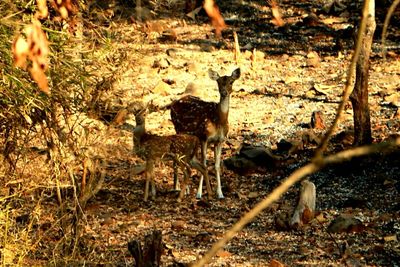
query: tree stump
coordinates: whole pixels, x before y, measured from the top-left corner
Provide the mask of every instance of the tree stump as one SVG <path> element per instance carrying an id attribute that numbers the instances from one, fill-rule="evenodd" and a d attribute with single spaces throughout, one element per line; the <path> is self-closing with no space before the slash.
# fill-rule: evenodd
<path id="1" fill-rule="evenodd" d="M 161 266 L 161 256 L 163 252 L 162 234 L 160 230 L 154 230 L 152 233 L 145 236 L 143 248 L 139 240 L 133 240 L 128 243 L 128 249 L 131 254 L 134 258 L 136 263 L 135 267 L 156 267 Z"/>
<path id="2" fill-rule="evenodd" d="M 290 227 L 299 227 L 303 225 L 308 223 L 314 216 L 315 209 L 316 203 L 316 188 L 314 184 L 307 180 L 301 182 L 301 187 L 299 199 L 297 206 L 290 221 Z"/>

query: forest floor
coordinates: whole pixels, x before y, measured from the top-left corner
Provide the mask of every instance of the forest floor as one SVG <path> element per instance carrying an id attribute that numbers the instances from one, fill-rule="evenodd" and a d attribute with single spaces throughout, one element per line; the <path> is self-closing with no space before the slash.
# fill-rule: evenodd
<path id="1" fill-rule="evenodd" d="M 135 9 L 113 8 L 114 19 L 100 18 L 85 25 L 84 34 L 94 34 L 105 27 L 111 34 L 109 71 L 116 72 L 112 88 L 107 92 L 108 102 L 122 108 L 137 101 L 150 102 L 162 106 L 179 97 L 190 82 L 200 97 L 209 101 L 218 101 L 217 83 L 208 77 L 208 69 L 212 69 L 223 75 L 229 75 L 237 67 L 241 67 L 241 77 L 234 83 L 229 116 L 230 131 L 221 156 L 226 159 L 238 152 L 243 143 L 270 148 L 274 153 L 280 140 L 301 140 L 306 132 L 321 138 L 333 120 L 342 94 L 352 52 L 352 31 L 358 8 L 351 3 L 339 12 L 327 13 L 322 11 L 322 1 L 281 1 L 280 8 L 288 25 L 278 28 L 272 24 L 271 10 L 264 3 L 235 1 L 231 3 L 221 3 L 220 8 L 228 26 L 220 39 L 215 38 L 207 17 L 199 13 L 195 21 L 184 16 L 184 7 L 173 2 L 142 24 L 136 23 L 134 17 L 118 16 L 118 12 L 128 12 Z M 225 199 L 197 200 L 195 194 L 198 176 L 194 176 L 190 192 L 180 204 L 176 201 L 177 193 L 173 191 L 172 168 L 168 164 L 156 166 L 157 198 L 143 203 L 144 176 L 132 174 L 135 166 L 143 162 L 132 153 L 132 128 L 136 124 L 132 115 L 123 125 L 109 129 L 109 137 L 103 145 L 101 157 L 108 164 L 104 186 L 86 207 L 84 232 L 80 239 L 78 257 L 66 263 L 65 266 L 96 265 L 119 266 L 132 265 L 134 261 L 127 248 L 127 242 L 136 239 L 141 240 L 155 229 L 161 230 L 164 244 L 163 266 L 183 266 L 198 259 L 236 222 L 294 171 L 309 162 L 317 145 L 309 141 L 287 157 L 291 159 L 269 169 L 256 170 L 240 174 L 224 168 L 221 182 Z M 394 153 L 374 155 L 326 168 L 308 178 L 316 185 L 318 219 L 298 230 L 284 229 L 277 224 L 277 218 L 289 216 L 295 207 L 300 186 L 294 186 L 278 201 L 262 213 L 239 233 L 218 253 L 209 266 L 268 266 L 273 259 L 287 266 L 396 266 L 400 261 L 400 180 L 400 151 Z M 392 49 L 386 58 L 382 58 L 378 49 L 379 42 L 375 41 L 371 61 L 369 88 L 373 142 L 380 142 L 400 132 L 400 49 Z M 329 154 L 351 147 L 353 118 L 350 102 L 346 107 L 338 129 L 328 148 Z M 167 110 L 148 114 L 146 127 L 150 132 L 162 135 L 175 133 Z M 364 226 L 355 232 L 327 233 L 327 226 L 340 214 L 351 214 Z M 35 255 L 29 255 L 33 262 L 44 262 L 51 259 L 58 234 L 55 230 L 53 236 L 49 236 Z M 318 130 L 308 127 L 313 111 L 321 111 L 326 127 Z M 238 65 L 234 58 L 233 31 L 238 34 L 242 52 Z M 50 223 L 57 206 L 52 199 L 44 202 Z M 208 165 L 214 189 L 213 155 L 210 148 Z M 392 40 L 400 40 L 397 29 L 397 35 L 390 30 L 388 45 L 400 45 Z M 382 25 L 382 10 L 378 22 L 378 34 Z M 98 14 L 108 11 L 99 7 Z M 251 60 L 254 47 L 256 59 Z"/>

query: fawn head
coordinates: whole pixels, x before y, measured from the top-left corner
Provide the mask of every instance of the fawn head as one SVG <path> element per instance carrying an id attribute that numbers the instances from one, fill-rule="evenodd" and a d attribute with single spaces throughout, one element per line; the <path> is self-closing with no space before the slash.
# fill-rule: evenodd
<path id="1" fill-rule="evenodd" d="M 229 95 L 232 91 L 232 86 L 234 82 L 235 81 L 239 78 L 241 73 L 240 68 L 235 69 L 230 76 L 221 76 L 216 72 L 210 69 L 208 72 L 211 79 L 217 81 L 218 85 L 219 92 L 221 96 L 225 96 Z"/>
<path id="2" fill-rule="evenodd" d="M 133 108 L 130 108 L 135 110 L 134 112 L 135 116 L 136 126 L 140 126 L 145 124 L 145 118 L 147 114 L 147 113 L 151 112 L 156 109 L 155 108 L 153 104 L 153 102 L 152 100 L 145 105 L 144 106 L 141 102 L 139 105 L 139 107 L 137 107 L 137 106 Z"/>

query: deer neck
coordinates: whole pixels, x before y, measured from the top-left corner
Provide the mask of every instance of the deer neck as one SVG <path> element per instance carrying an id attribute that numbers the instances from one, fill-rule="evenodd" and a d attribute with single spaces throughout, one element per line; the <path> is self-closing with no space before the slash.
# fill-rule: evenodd
<path id="1" fill-rule="evenodd" d="M 219 120 L 221 124 L 224 124 L 228 122 L 229 107 L 230 103 L 230 98 L 229 94 L 225 96 L 221 96 L 220 101 L 218 104 L 218 110 Z"/>
<path id="2" fill-rule="evenodd" d="M 134 147 L 135 149 L 139 149 L 140 148 L 140 144 L 142 137 L 145 133 L 145 125 L 137 125 L 133 131 L 133 135 Z"/>

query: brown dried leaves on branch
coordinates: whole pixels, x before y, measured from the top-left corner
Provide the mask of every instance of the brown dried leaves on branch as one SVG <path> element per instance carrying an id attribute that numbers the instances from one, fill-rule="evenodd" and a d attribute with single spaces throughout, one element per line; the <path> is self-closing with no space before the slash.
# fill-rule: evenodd
<path id="1" fill-rule="evenodd" d="M 48 17 L 48 9 L 46 0 L 37 0 L 37 11 L 34 19 L 31 25 L 27 25 L 24 30 L 26 39 L 21 35 L 17 36 L 13 43 L 12 50 L 14 58 L 15 66 L 25 69 L 27 68 L 27 60 L 29 60 L 28 66 L 28 70 L 33 80 L 37 83 L 40 90 L 47 94 L 50 93 L 47 79 L 45 72 L 48 67 L 48 59 L 47 59 L 49 52 L 47 37 L 41 28 L 41 22 L 37 19 L 44 19 Z M 76 13 L 77 9 L 76 4 L 73 0 L 55 0 L 51 2 L 52 6 L 58 11 L 63 19 L 66 19 L 70 13 Z"/>
<path id="2" fill-rule="evenodd" d="M 26 39 L 20 34 L 14 41 L 12 48 L 14 58 L 15 66 L 25 69 L 27 66 L 27 58 L 30 62 L 30 66 L 29 64 L 28 70 L 30 74 L 33 79 L 38 85 L 41 91 L 45 92 L 46 94 L 50 94 L 47 78 L 45 72 L 48 67 L 48 59 L 47 59 L 49 51 L 47 38 L 45 34 L 41 28 L 41 24 L 38 20 L 34 20 L 31 25 L 25 26 L 25 31 Z"/>
<path id="3" fill-rule="evenodd" d="M 271 7 L 272 14 L 273 18 L 271 22 L 276 26 L 281 27 L 285 25 L 285 23 L 283 19 L 282 18 L 281 13 L 280 13 L 278 4 L 276 0 L 271 0 L 267 2 Z"/>
<path id="4" fill-rule="evenodd" d="M 77 5 L 74 0 L 52 0 L 51 3 L 54 9 L 61 15 L 62 19 L 66 19 L 71 14 L 75 14 L 77 11 L 78 10 Z"/>
<path id="5" fill-rule="evenodd" d="M 218 7 L 215 3 L 214 0 L 205 0 L 204 4 L 204 8 L 207 14 L 210 18 L 213 26 L 215 29 L 215 33 L 217 37 L 221 37 L 221 31 L 225 29 L 227 27 Z"/>
<path id="6" fill-rule="evenodd" d="M 48 14 L 47 0 L 37 0 L 38 11 L 36 12 L 35 17 L 39 19 L 43 19 L 47 18 Z"/>

